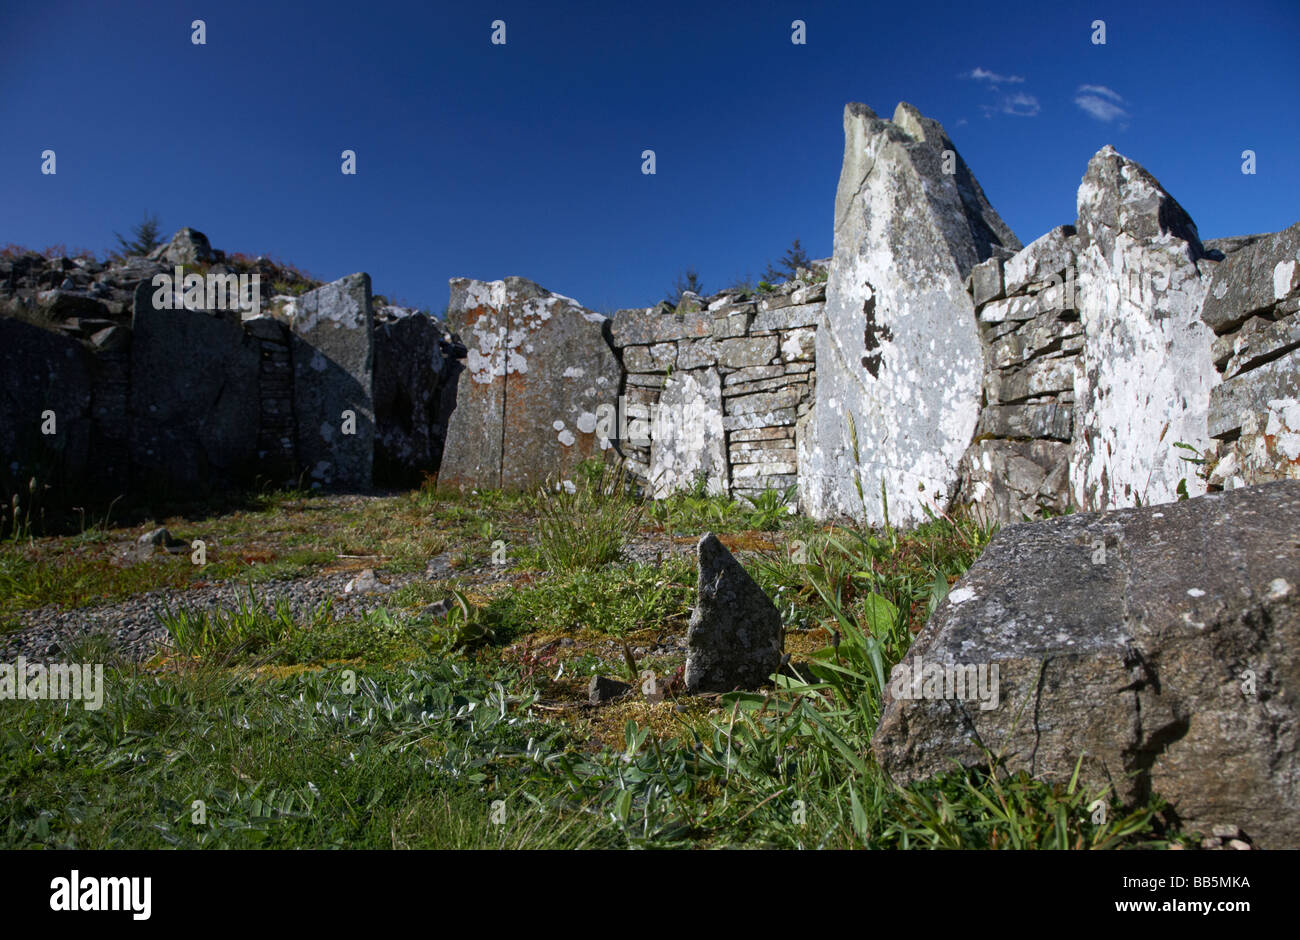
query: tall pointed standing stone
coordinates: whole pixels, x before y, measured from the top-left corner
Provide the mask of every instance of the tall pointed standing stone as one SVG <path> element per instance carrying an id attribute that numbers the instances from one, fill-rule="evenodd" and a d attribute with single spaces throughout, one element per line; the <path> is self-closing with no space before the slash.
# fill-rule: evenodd
<path id="1" fill-rule="evenodd" d="M 845 153 L 836 201 L 834 247 L 824 316 L 817 332 L 817 401 L 809 421 L 801 428 L 799 474 L 801 500 L 809 513 L 818 517 L 849 515 L 874 523 L 883 521 L 882 484 L 891 521 L 906 525 L 924 522 L 926 506 L 946 504 L 956 490 L 959 462 L 972 437 L 978 415 L 983 358 L 972 302 L 963 285 L 973 266 L 994 254 L 1019 250 L 1019 241 L 988 203 L 980 187 L 940 125 L 902 102 L 889 122 L 862 104 L 852 103 L 844 111 Z M 851 429 L 856 432 L 858 459 L 854 458 Z M 859 497 L 856 476 L 866 500 Z"/>
<path id="2" fill-rule="evenodd" d="M 1205 493 L 1205 485 L 1176 443 L 1184 443 L 1204 451 L 1210 442 L 1207 420 L 1211 390 L 1221 381 L 1212 361 L 1213 332 L 1200 318 L 1215 263 L 1206 256 L 1191 218 L 1145 169 L 1106 146 L 1092 158 L 1077 194 L 1079 251 L 1078 303 L 1085 341 L 1076 382 L 1071 484 L 1074 504 L 1085 509 L 1108 509 L 1175 501 L 1180 480 L 1191 497 Z"/>

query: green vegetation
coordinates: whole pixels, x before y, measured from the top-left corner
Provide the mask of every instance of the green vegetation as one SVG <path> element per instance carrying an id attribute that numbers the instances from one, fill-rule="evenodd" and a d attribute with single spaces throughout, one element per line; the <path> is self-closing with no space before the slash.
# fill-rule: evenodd
<path id="1" fill-rule="evenodd" d="M 576 481 L 555 482 L 552 489 L 544 490 L 535 500 L 537 545 L 536 556 L 539 566 L 554 571 L 566 571 L 595 568 L 617 560 L 624 542 L 639 526 L 640 508 L 630 494 L 628 484 L 621 469 L 611 469 L 601 462 L 584 464 L 579 470 Z"/>
<path id="2" fill-rule="evenodd" d="M 705 296 L 705 289 L 702 281 L 697 271 L 692 266 L 676 278 L 673 286 L 665 295 L 665 301 L 675 308 L 679 308 L 685 292 L 692 292 L 702 297 Z"/>
<path id="3" fill-rule="evenodd" d="M 774 284 L 784 283 L 797 277 L 800 269 L 806 269 L 811 267 L 811 261 L 802 246 L 799 238 L 795 238 L 791 246 L 775 264 L 769 264 L 762 277 L 762 281 Z"/>
<path id="4" fill-rule="evenodd" d="M 161 224 L 157 214 L 146 214 L 142 221 L 131 227 L 131 238 L 127 238 L 118 233 L 114 233 L 117 240 L 117 249 L 121 256 L 142 256 L 147 255 L 162 244 Z"/>
<path id="5" fill-rule="evenodd" d="M 1159 845 L 1185 837 L 1161 829 L 1159 799 L 1131 810 L 1071 782 L 1052 785 L 1004 772 L 996 760 L 903 789 L 876 767 L 870 748 L 887 678 L 936 604 L 986 547 L 992 531 L 961 515 L 939 517 L 911 532 L 819 525 L 787 513 L 793 493 L 771 491 L 746 502 L 695 490 L 655 504 L 638 501 L 618 473 L 593 463 L 575 474 L 574 486 L 532 495 L 449 493 L 432 488 L 382 499 L 268 493 L 220 516 L 165 519 L 174 532 L 221 532 L 212 555 L 235 582 L 296 556 L 305 572 L 365 564 L 391 578 L 438 553 L 481 563 L 491 578 L 454 566 L 444 580 L 412 579 L 382 595 L 382 605 L 345 615 L 329 600 L 307 608 L 272 602 L 254 586 L 230 609 L 186 604 L 184 592 L 162 616 L 176 647 L 141 668 L 119 662 L 92 641 L 68 653 L 107 663 L 102 710 L 23 700 L 0 709 L 0 846 L 103 848 L 199 847 L 498 848 L 654 847 L 1093 848 Z M 705 527 L 719 533 L 781 610 L 792 669 L 764 692 L 647 700 L 638 695 L 593 710 L 585 707 L 585 683 L 594 672 L 634 680 L 643 669 L 669 674 L 681 660 L 663 640 L 682 636 L 696 590 L 691 542 Z M 132 593 L 147 583 L 183 584 L 195 577 L 187 557 L 157 556 L 73 591 L 78 564 L 95 573 L 95 557 L 126 534 L 104 525 L 71 537 L 14 539 L 0 549 L 4 609 Z M 648 545 L 672 553 L 663 563 L 626 561 L 627 548 Z M 513 567 L 493 568 L 491 545 L 498 537 L 509 546 Z M 1109 803 L 1108 822 L 1094 822 L 1096 798 Z"/>

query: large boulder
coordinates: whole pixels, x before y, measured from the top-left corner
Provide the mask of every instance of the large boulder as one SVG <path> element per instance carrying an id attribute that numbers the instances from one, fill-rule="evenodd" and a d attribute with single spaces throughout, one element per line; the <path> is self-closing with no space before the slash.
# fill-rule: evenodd
<path id="1" fill-rule="evenodd" d="M 144 491 L 200 495 L 232 482 L 251 479 L 255 475 L 260 412 L 259 383 L 260 352 L 255 341 L 228 315 L 200 310 L 154 308 L 155 288 L 142 280 L 135 289 L 130 376 L 132 482 Z"/>
<path id="2" fill-rule="evenodd" d="M 523 278 L 509 277 L 500 282 L 452 278 L 448 324 L 465 344 L 466 356 L 457 378 L 455 405 L 449 418 L 439 483 L 465 489 L 479 487 L 524 490 L 548 481 L 569 481 L 575 467 L 585 459 L 601 455 L 610 445 L 609 438 L 597 433 L 603 406 L 615 409 L 621 369 L 609 342 L 609 319 Z"/>
<path id="3" fill-rule="evenodd" d="M 888 122 L 862 104 L 849 104 L 844 111 L 845 152 L 836 200 L 834 248 L 823 316 L 816 335 L 817 389 L 813 415 L 800 438 L 799 489 L 806 510 L 816 516 L 852 515 L 874 523 L 883 521 L 885 508 L 879 497 L 883 486 L 891 519 L 906 525 L 925 520 L 925 507 L 948 502 L 957 486 L 959 461 L 972 438 L 979 410 L 983 357 L 971 298 L 963 286 L 974 265 L 997 253 L 1009 254 L 1021 244 L 988 203 L 980 187 L 941 126 L 902 102 Z M 866 495 L 865 506 L 857 491 L 859 482 Z"/>
<path id="4" fill-rule="evenodd" d="M 175 233 L 168 243 L 160 246 L 150 253 L 149 260 L 165 262 L 174 265 L 195 265 L 212 262 L 218 259 L 218 254 L 214 252 L 206 235 L 189 227 L 185 227 Z"/>
<path id="5" fill-rule="evenodd" d="M 1300 481 L 1283 481 L 1159 506 L 1074 515 L 1004 528 L 938 609 L 892 677 L 872 747 L 883 769 L 902 784 L 962 765 L 985 765 L 988 753 L 1004 757 L 1007 769 L 1066 782 L 1082 756 L 1081 777 L 1089 788 L 1109 785 L 1128 803 L 1155 792 L 1170 801 L 1173 816 L 1192 830 L 1236 824 L 1261 847 L 1300 848 L 1300 502 Z"/>
<path id="6" fill-rule="evenodd" d="M 1203 248 L 1191 218 L 1146 170 L 1106 146 L 1093 157 L 1078 191 L 1078 303 L 1085 341 L 1076 376 L 1071 486 L 1074 504 L 1091 510 L 1173 501 L 1182 480 L 1191 496 L 1205 491 L 1205 484 L 1183 458 L 1189 452 L 1174 445 L 1182 442 L 1203 452 L 1210 443 L 1206 418 L 1212 389 L 1220 382 L 1211 355 L 1213 335 L 1199 316 L 1215 263 Z"/>
<path id="7" fill-rule="evenodd" d="M 373 391 L 374 357 L 374 328 L 370 277 L 358 272 L 303 294 L 283 311 L 290 324 L 298 460 L 305 468 L 312 485 L 333 488 L 368 489 L 372 484 L 375 435 Z"/>

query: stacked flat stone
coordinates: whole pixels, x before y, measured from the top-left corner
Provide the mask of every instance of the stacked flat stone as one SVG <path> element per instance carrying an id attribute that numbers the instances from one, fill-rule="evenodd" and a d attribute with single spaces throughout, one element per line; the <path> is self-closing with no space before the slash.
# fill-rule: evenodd
<path id="1" fill-rule="evenodd" d="M 987 520 L 1005 522 L 1035 517 L 1041 510 L 1064 511 L 1068 502 L 1069 462 L 1073 425 L 1075 367 L 1084 341 L 1075 292 L 1077 238 L 1074 227 L 1066 224 L 1050 231 L 1006 260 L 996 255 L 974 268 L 967 285 L 976 309 L 984 355 L 983 404 L 974 441 L 962 461 L 960 494 Z"/>
<path id="2" fill-rule="evenodd" d="M 294 476 L 297 466 L 295 451 L 296 423 L 293 408 L 293 369 L 287 328 L 273 317 L 261 316 L 244 321 L 244 328 L 258 343 L 260 359 L 258 388 L 260 421 L 257 441 L 258 455 L 268 479 L 287 480 Z"/>
<path id="3" fill-rule="evenodd" d="M 1216 268 L 1202 311 L 1202 319 L 1214 332 L 1212 359 L 1223 380 L 1211 393 L 1208 419 L 1209 433 L 1217 442 L 1210 482 L 1229 488 L 1275 480 L 1300 478 L 1300 312 L 1300 222 L 1286 229 L 1236 247 Z"/>
<path id="4" fill-rule="evenodd" d="M 824 267 L 815 266 L 805 279 L 792 280 L 768 292 L 752 294 L 730 289 L 705 299 L 688 292 L 676 310 L 665 303 L 651 308 L 618 311 L 613 322 L 612 337 L 625 371 L 622 393 L 627 420 L 622 449 L 630 473 L 658 497 L 695 486 L 702 478 L 710 492 L 752 497 L 768 489 L 784 489 L 797 483 L 796 426 L 812 406 L 815 387 L 815 330 L 825 302 Z"/>

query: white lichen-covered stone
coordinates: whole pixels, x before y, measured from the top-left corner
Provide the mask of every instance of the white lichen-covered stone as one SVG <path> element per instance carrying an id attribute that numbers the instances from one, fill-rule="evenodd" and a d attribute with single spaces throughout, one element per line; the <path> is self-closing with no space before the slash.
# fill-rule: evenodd
<path id="1" fill-rule="evenodd" d="M 719 494 L 729 492 L 729 478 L 723 420 L 722 381 L 715 368 L 696 371 L 674 373 L 667 379 L 653 422 L 648 476 L 653 496 L 659 498 L 680 490 L 692 488 L 701 477 L 705 479 L 708 492 Z"/>
<path id="2" fill-rule="evenodd" d="M 552 480 L 567 480 L 578 463 L 611 447 L 611 441 L 599 433 L 602 405 L 614 414 L 621 369 L 607 338 L 608 318 L 523 278 L 510 277 L 498 282 L 452 279 L 449 322 L 467 348 L 448 428 L 440 477 L 442 483 L 463 488 L 485 486 L 522 490 Z"/>
<path id="3" fill-rule="evenodd" d="M 972 268 L 1001 248 L 1019 250 L 1019 242 L 994 211 L 940 125 L 901 103 L 890 121 L 881 120 L 866 105 L 849 104 L 844 111 L 845 153 L 836 202 L 834 248 L 824 314 L 816 336 L 817 402 L 800 442 L 799 477 L 801 503 L 814 516 L 852 515 L 876 523 L 883 521 L 882 486 L 887 495 L 890 519 L 906 525 L 924 521 L 926 507 L 949 500 L 955 488 L 959 462 L 972 436 L 978 412 L 983 362 L 973 303 L 963 284 Z M 864 506 L 858 495 L 855 476 L 868 496 Z M 955 174 L 943 172 L 948 159 L 955 159 Z M 857 458 L 850 437 L 856 431 Z"/>
<path id="4" fill-rule="evenodd" d="M 1085 339 L 1076 379 L 1071 489 L 1076 506 L 1101 510 L 1176 500 L 1180 480 L 1194 497 L 1206 490 L 1177 442 L 1203 450 L 1210 444 L 1207 422 L 1210 393 L 1220 380 L 1212 356 L 1213 335 L 1200 316 L 1214 263 L 1206 257 L 1191 218 L 1146 170 L 1106 146 L 1093 157 L 1077 194 L 1079 241 L 1078 303 Z"/>

